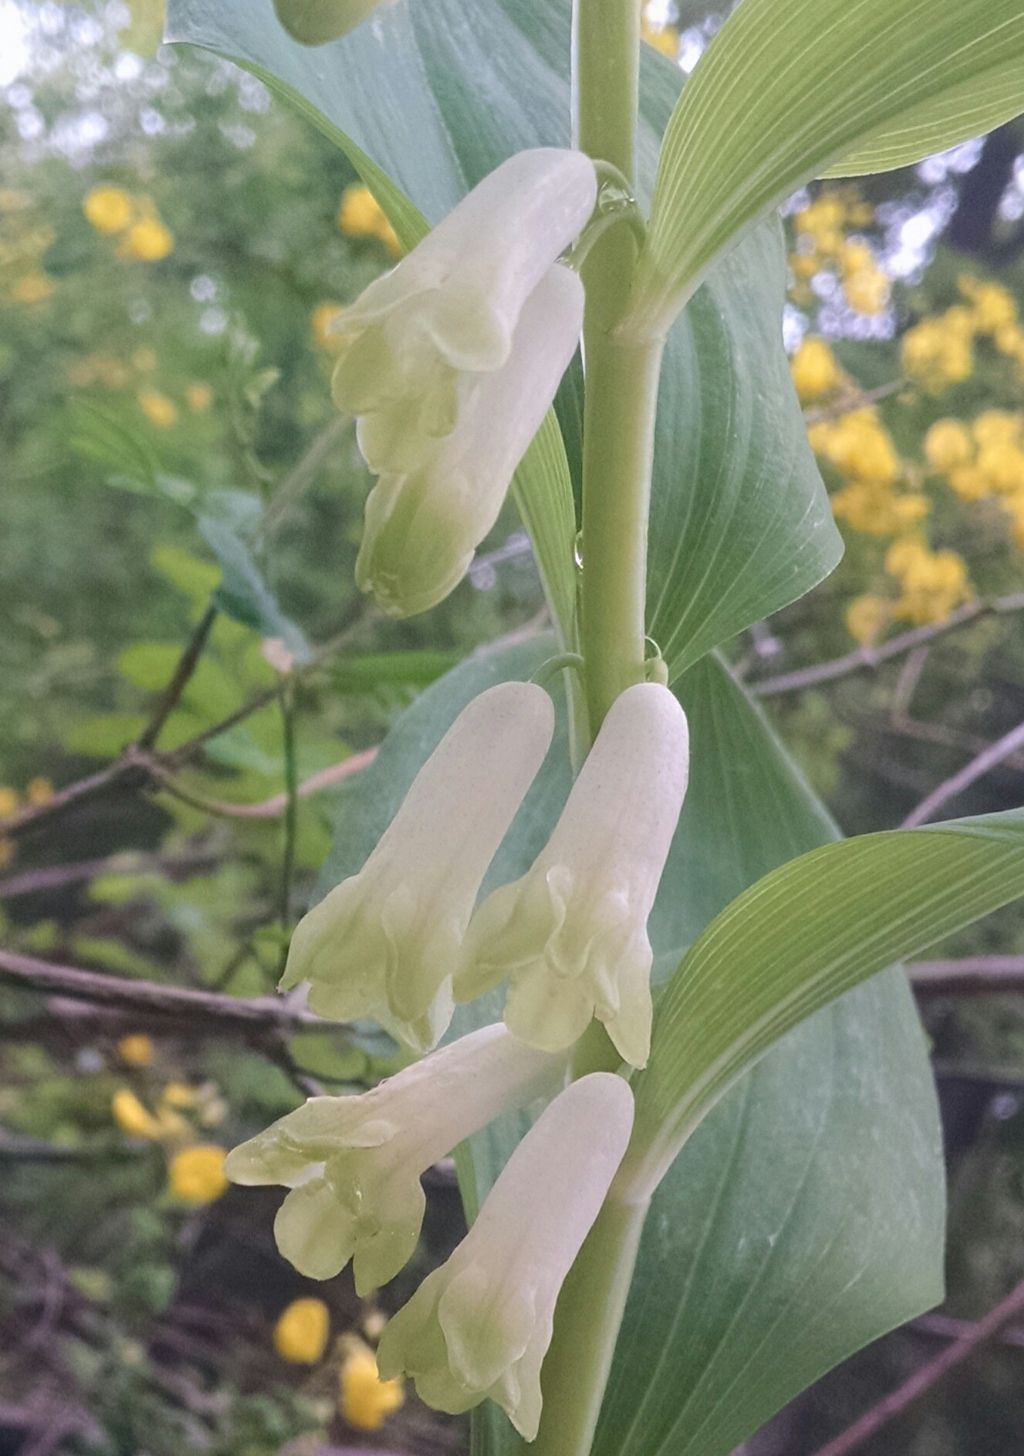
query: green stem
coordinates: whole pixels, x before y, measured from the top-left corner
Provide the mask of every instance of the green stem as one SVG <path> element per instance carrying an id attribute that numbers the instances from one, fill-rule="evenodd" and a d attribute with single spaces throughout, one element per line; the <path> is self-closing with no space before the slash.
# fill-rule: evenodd
<path id="1" fill-rule="evenodd" d="M 608 1201 L 601 1211 L 565 1283 L 556 1308 L 553 1339 L 542 1368 L 543 1412 L 538 1437 L 528 1449 L 530 1456 L 589 1456 L 634 1268 L 648 1204 Z"/>
<path id="2" fill-rule="evenodd" d="M 655 411 L 661 347 L 657 341 L 621 339 L 613 332 L 625 311 L 636 257 L 636 241 L 630 229 L 617 226 L 597 241 L 582 270 L 587 296 L 584 344 L 586 395 L 584 430 L 581 624 L 591 730 L 595 733 L 614 699 L 627 687 L 644 680 L 647 525 Z M 581 149 L 618 169 L 630 187 L 634 181 L 637 119 L 640 8 L 635 0 L 576 0 L 574 11 L 573 76 L 576 142 Z"/>

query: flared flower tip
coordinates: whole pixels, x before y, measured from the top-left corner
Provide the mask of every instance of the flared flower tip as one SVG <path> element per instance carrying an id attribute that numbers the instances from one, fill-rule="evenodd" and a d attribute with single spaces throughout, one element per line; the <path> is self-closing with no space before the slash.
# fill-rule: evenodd
<path id="1" fill-rule="evenodd" d="M 653 957 L 646 927 L 681 810 L 688 777 L 688 730 L 684 711 L 668 688 L 648 682 L 628 689 L 614 703 L 587 758 L 549 842 L 525 876 L 488 896 L 471 921 L 455 981 L 455 998 L 469 1001 L 507 977 L 511 983 L 504 1019 L 514 1034 L 535 1046 L 554 1051 L 574 1044 L 594 1018 L 602 1022 L 624 1061 L 641 1068 L 649 1053 L 652 1009 L 649 975 Z"/>
<path id="2" fill-rule="evenodd" d="M 464 1412 L 488 1396 L 504 1408 L 518 1431 L 529 1441 L 537 1434 L 542 1405 L 540 1369 L 551 1339 L 554 1309 L 561 1286 L 600 1210 L 629 1141 L 633 1119 L 633 1096 L 626 1082 L 609 1073 L 594 1073 L 572 1084 L 558 1096 L 515 1150 L 485 1201 L 476 1222 L 444 1266 L 432 1273 L 387 1327 L 378 1355 L 384 1376 L 408 1372 L 426 1403 L 451 1413 Z"/>
<path id="3" fill-rule="evenodd" d="M 373 1018 L 399 1039 L 420 1052 L 437 1043 L 451 1016 L 450 978 L 481 882 L 546 754 L 553 733 L 554 711 L 550 696 L 534 683 L 498 684 L 470 701 L 420 770 L 397 813 L 361 871 L 335 887 L 295 928 L 281 989 L 310 982 L 310 1006 L 319 1013 L 339 1019 Z"/>

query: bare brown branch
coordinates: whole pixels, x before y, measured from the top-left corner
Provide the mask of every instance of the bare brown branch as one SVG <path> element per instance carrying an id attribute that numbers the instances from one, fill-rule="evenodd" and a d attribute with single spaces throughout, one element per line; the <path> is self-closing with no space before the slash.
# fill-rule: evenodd
<path id="1" fill-rule="evenodd" d="M 980 1320 L 970 1326 L 946 1348 L 870 1409 L 847 1429 L 818 1449 L 813 1456 L 847 1456 L 859 1449 L 881 1429 L 900 1416 L 953 1370 L 972 1356 L 983 1346 L 994 1339 L 1024 1311 L 1024 1280 L 1009 1295 Z"/>

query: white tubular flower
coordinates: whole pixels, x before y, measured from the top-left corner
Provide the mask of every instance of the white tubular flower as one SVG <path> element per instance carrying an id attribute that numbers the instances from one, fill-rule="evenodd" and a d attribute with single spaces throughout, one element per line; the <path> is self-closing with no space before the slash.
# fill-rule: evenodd
<path id="1" fill-rule="evenodd" d="M 521 1106 L 555 1090 L 565 1073 L 565 1057 L 541 1053 L 516 1041 L 502 1026 L 491 1026 L 469 1035 L 409 1067 L 363 1095 L 314 1098 L 229 1154 L 225 1169 L 233 1182 L 247 1185 L 280 1184 L 292 1189 L 278 1212 L 274 1231 L 281 1253 L 302 1273 L 317 1280 L 333 1277 L 353 1258 L 356 1289 L 362 1296 L 392 1278 L 414 1254 L 426 1205 L 419 1177 L 430 1166 L 509 1107 Z"/>
<path id="2" fill-rule="evenodd" d="M 583 320 L 584 292 L 577 274 L 557 263 L 545 274 L 524 304 L 506 363 L 483 378 L 462 407 L 457 428 L 407 473 L 383 473 L 367 500 L 363 540 L 356 565 L 356 582 L 362 591 L 372 592 L 381 608 L 397 618 L 424 611 L 445 598 L 465 575 L 475 550 L 496 521 L 515 470 L 541 424 L 575 350 Z"/>
<path id="3" fill-rule="evenodd" d="M 473 918 L 464 941 L 462 963 L 454 981 L 456 998 L 468 1001 L 507 977 L 511 982 L 504 1018 L 512 1033 L 547 1051 L 568 1047 L 582 1035 L 594 1017 L 603 1023 L 622 1058 L 636 1067 L 645 1066 L 649 1052 L 652 1006 L 649 979 L 652 955 L 646 927 L 686 791 L 688 772 L 688 728 L 682 708 L 668 688 L 647 682 L 628 689 L 614 703 L 585 762 L 547 846 L 523 878 L 490 894 Z"/>
<path id="4" fill-rule="evenodd" d="M 547 694 L 533 683 L 505 683 L 485 691 L 464 709 L 418 774 L 395 817 L 359 873 L 336 886 L 295 928 L 281 985 L 284 989 L 309 980 L 309 1004 L 316 1013 L 336 1019 L 373 1018 L 399 1039 L 420 1052 L 435 1045 L 452 1015 L 451 981 L 473 905 L 487 869 L 547 751 L 553 732 L 553 706 Z"/>
<path id="5" fill-rule="evenodd" d="M 536 1436 L 542 1407 L 540 1369 L 551 1339 L 554 1308 L 562 1284 L 598 1214 L 629 1140 L 633 1118 L 633 1098 L 627 1083 L 610 1073 L 593 1073 L 570 1085 L 558 1096 L 515 1150 L 485 1201 L 472 1228 L 445 1264 L 428 1276 L 412 1298 L 389 1322 L 377 1353 L 381 1374 L 386 1380 L 404 1371 L 415 1379 L 419 1396 L 430 1406 L 453 1414 L 467 1410 L 488 1396 L 499 1404 L 527 1442 Z"/>
<path id="6" fill-rule="evenodd" d="M 356 415 L 358 444 L 372 471 L 383 477 L 368 513 L 359 584 L 380 593 L 383 606 L 394 615 L 406 615 L 442 599 L 459 578 L 455 563 L 463 563 L 492 524 L 512 474 L 540 422 L 577 343 L 582 320 L 582 288 L 576 275 L 555 267 L 559 255 L 580 233 L 596 205 L 597 179 L 593 163 L 581 152 L 543 147 L 516 154 L 483 180 L 393 271 L 373 283 L 342 316 L 332 391 L 338 407 Z M 435 499 L 417 524 L 430 529 L 429 554 L 438 559 L 429 588 L 424 567 L 408 597 L 392 578 L 396 539 L 409 530 L 416 504 L 396 497 L 436 493 L 448 473 L 454 474 L 454 503 L 442 509 Z M 375 568 L 375 535 L 397 513 L 387 548 Z M 473 530 L 461 518 L 469 491 L 484 491 L 486 502 L 472 502 Z M 504 378 L 491 383 L 482 402 L 484 380 L 500 371 Z M 485 430 L 494 462 L 481 457 Z M 444 526 L 459 524 L 445 550 Z M 526 307 L 543 282 L 543 292 L 528 312 Z"/>

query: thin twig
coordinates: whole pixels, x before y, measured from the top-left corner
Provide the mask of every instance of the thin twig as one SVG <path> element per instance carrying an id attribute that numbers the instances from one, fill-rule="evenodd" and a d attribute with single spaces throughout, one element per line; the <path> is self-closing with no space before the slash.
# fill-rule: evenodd
<path id="1" fill-rule="evenodd" d="M 254 804 L 245 804 L 215 799 L 202 795 L 181 784 L 180 780 L 158 764 L 154 766 L 154 775 L 163 789 L 193 807 L 217 817 L 247 819 L 263 819 L 280 818 L 286 811 L 288 804 L 288 793 L 281 793 Z M 297 786 L 297 797 L 304 798 L 341 783 L 346 779 L 368 767 L 376 757 L 378 749 L 371 748 L 355 754 L 314 774 Z M 4 883 L 0 882 L 0 898 Z"/>
<path id="2" fill-rule="evenodd" d="M 929 793 L 903 821 L 901 828 L 912 828 L 932 820 L 938 811 L 994 768 L 1019 751 L 1024 748 L 1024 721 L 975 756 L 959 771 L 945 780 Z"/>
<path id="3" fill-rule="evenodd" d="M 1024 956 L 990 955 L 957 959 L 922 961 L 912 964 L 908 969 L 915 995 L 920 997 L 958 995 L 973 995 L 1011 993 L 1024 990 Z"/>
<path id="4" fill-rule="evenodd" d="M 840 657 L 788 673 L 746 683 L 749 690 L 755 697 L 768 697 L 801 690 L 848 676 L 857 672 L 876 669 L 884 663 L 988 614 L 1004 614 L 1024 610 L 1024 593 L 1016 593 L 1004 597 L 973 601 L 958 608 L 942 621 L 910 629 L 874 647 L 861 647 Z"/>
<path id="5" fill-rule="evenodd" d="M 137 741 L 137 746 L 144 751 L 154 748 L 161 732 L 171 714 L 178 704 L 185 689 L 192 677 L 208 641 L 211 630 L 218 616 L 218 608 L 211 603 L 206 609 L 178 661 L 173 674 L 158 702 L 150 721 Z"/>
<path id="6" fill-rule="evenodd" d="M 208 1018 L 251 1028 L 283 1030 L 315 1027 L 321 1029 L 333 1025 L 341 1030 L 342 1024 L 325 1023 L 321 1018 L 287 1000 L 270 997 L 243 998 L 202 990 L 178 987 L 141 980 L 129 980 L 111 975 L 53 963 L 0 948 L 0 977 L 44 994 L 68 997 L 125 1009 L 184 1017 Z"/>
<path id="7" fill-rule="evenodd" d="M 158 874 L 172 881 L 214 868 L 223 856 L 206 851 L 190 855 L 163 855 L 140 852 L 120 852 L 105 857 L 69 864 L 45 866 L 0 879 L 0 902 L 60 889 L 90 881 L 105 875 L 131 875 Z"/>
<path id="8" fill-rule="evenodd" d="M 233 712 L 178 747 L 161 753 L 148 752 L 135 744 L 128 745 L 117 759 L 98 772 L 64 787 L 42 804 L 28 806 L 0 822 L 0 837 L 12 837 L 44 821 L 61 816 L 82 803 L 121 788 L 136 790 L 151 786 L 158 773 L 167 773 L 196 757 L 208 743 L 274 701 L 281 687 L 276 681 L 273 686 L 261 691 Z M 317 651 L 308 661 L 293 668 L 293 678 L 300 680 L 323 667 L 330 658 L 345 646 L 368 618 L 362 604 L 356 604 L 344 629 Z"/>
<path id="9" fill-rule="evenodd" d="M 899 392 L 906 386 L 907 380 L 901 377 L 867 390 L 857 389 L 854 393 L 846 395 L 832 404 L 803 411 L 804 421 L 808 426 L 841 418 L 845 416 L 884 400 Z"/>
<path id="10" fill-rule="evenodd" d="M 956 1340 L 865 1413 L 847 1429 L 818 1449 L 813 1456 L 846 1456 L 859 1449 L 881 1429 L 900 1416 L 948 1374 L 978 1351 L 983 1345 L 999 1336 L 1003 1329 L 1024 1311 L 1024 1280 L 1009 1295 L 980 1320 L 973 1324 Z"/>
<path id="11" fill-rule="evenodd" d="M 296 752 L 295 699 L 293 685 L 289 680 L 284 680 L 280 695 L 286 804 L 283 820 L 283 837 L 279 910 L 279 918 L 282 937 L 278 975 L 283 975 L 287 961 L 288 945 L 291 929 L 291 896 L 296 846 L 298 790 Z"/>

